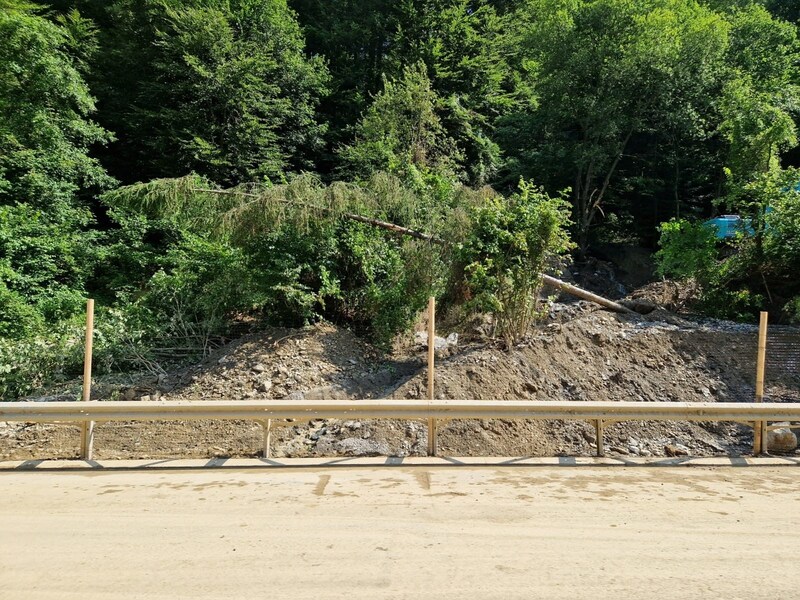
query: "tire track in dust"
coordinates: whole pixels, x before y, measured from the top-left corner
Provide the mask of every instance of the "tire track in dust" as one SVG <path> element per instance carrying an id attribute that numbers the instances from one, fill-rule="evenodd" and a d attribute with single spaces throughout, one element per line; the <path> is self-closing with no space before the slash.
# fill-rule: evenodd
<path id="1" fill-rule="evenodd" d="M 416 471 L 415 469 L 414 474 L 415 478 L 423 490 L 428 491 L 431 489 L 431 479 L 430 472 L 426 471 Z"/>
<path id="2" fill-rule="evenodd" d="M 317 496 L 323 496 L 325 492 L 326 487 L 330 481 L 331 477 L 330 475 L 320 475 L 317 483 L 314 490 L 314 494 Z"/>

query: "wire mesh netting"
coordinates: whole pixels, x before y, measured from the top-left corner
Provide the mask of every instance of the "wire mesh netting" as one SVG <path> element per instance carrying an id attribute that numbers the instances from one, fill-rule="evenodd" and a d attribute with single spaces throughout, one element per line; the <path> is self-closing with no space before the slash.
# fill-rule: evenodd
<path id="1" fill-rule="evenodd" d="M 765 387 L 764 400 L 776 402 L 800 402 L 800 329 L 777 326 L 768 327 L 765 366 Z"/>

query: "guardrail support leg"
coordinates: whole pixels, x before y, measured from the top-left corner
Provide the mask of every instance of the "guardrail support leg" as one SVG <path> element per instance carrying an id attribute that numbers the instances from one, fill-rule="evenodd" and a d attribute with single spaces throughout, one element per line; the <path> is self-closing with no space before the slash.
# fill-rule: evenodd
<path id="1" fill-rule="evenodd" d="M 599 457 L 605 457 L 604 446 L 604 425 L 602 419 L 595 420 L 596 438 L 596 455 Z"/>
<path id="2" fill-rule="evenodd" d="M 437 424 L 436 419 L 428 419 L 428 456 L 436 456 L 437 442 Z"/>
<path id="3" fill-rule="evenodd" d="M 754 421 L 753 424 L 753 456 L 758 456 L 762 454 L 763 448 L 762 438 L 764 422 L 760 421 Z"/>
<path id="4" fill-rule="evenodd" d="M 263 458 L 271 458 L 271 419 L 267 419 L 269 420 L 259 422 L 263 430 Z"/>
<path id="5" fill-rule="evenodd" d="M 768 424 L 765 420 L 760 422 L 761 430 L 761 454 L 767 455 L 769 452 L 768 446 L 769 440 L 769 434 Z"/>
<path id="6" fill-rule="evenodd" d="M 81 458 L 90 462 L 93 458 L 93 449 L 95 426 L 95 421 L 84 421 L 81 425 Z"/>

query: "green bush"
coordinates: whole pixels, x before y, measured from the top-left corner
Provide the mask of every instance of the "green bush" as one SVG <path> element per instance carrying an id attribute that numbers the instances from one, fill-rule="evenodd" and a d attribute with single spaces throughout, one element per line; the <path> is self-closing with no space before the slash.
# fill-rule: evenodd
<path id="1" fill-rule="evenodd" d="M 32 331 L 15 339 L 0 336 L 0 398 L 10 400 L 38 391 L 44 386 L 67 381 L 80 376 L 83 368 L 85 331 L 84 315 Z M 152 366 L 149 356 L 151 349 L 157 344 L 156 337 L 160 330 L 156 328 L 146 329 L 131 306 L 122 311 L 98 306 L 95 317 L 93 356 L 93 371 L 95 375 L 128 369 L 141 370 Z"/>
<path id="2" fill-rule="evenodd" d="M 747 288 L 729 289 L 724 286 L 708 286 L 702 293 L 697 306 L 702 313 L 718 318 L 743 322 L 752 321 L 754 317 L 765 305 L 765 298 L 763 294 L 758 294 Z"/>
<path id="3" fill-rule="evenodd" d="M 36 309 L 26 302 L 23 296 L 8 289 L 4 283 L 0 280 L 0 339 L 19 339 L 31 335 L 42 327 L 43 323 L 42 315 Z"/>
<path id="4" fill-rule="evenodd" d="M 693 277 L 703 281 L 707 281 L 716 264 L 718 255 L 714 230 L 700 222 L 694 222 L 683 219 L 679 220 L 674 219 L 668 222 L 662 223 L 659 228 L 660 236 L 659 244 L 660 248 L 655 255 L 657 267 L 656 273 L 660 276 L 681 279 Z"/>
<path id="5" fill-rule="evenodd" d="M 10 400 L 38 389 L 46 383 L 62 380 L 78 375 L 82 361 L 84 332 L 77 324 L 64 324 L 56 330 L 46 333 L 38 333 L 18 339 L 0 338 L 0 398 Z"/>
<path id="6" fill-rule="evenodd" d="M 539 314 L 539 293 L 541 286 L 541 274 L 549 264 L 572 248 L 567 231 L 569 224 L 569 204 L 562 198 L 551 198 L 540 188 L 523 180 L 520 184 L 520 191 L 507 199 L 496 195 L 472 210 L 472 230 L 461 249 L 460 258 L 472 298 L 470 305 L 474 309 L 494 313 L 497 333 L 511 346 L 523 337 Z"/>
<path id="7" fill-rule="evenodd" d="M 342 316 L 347 316 L 357 329 L 369 334 L 375 344 L 386 348 L 397 334 L 407 329 L 425 306 L 429 296 L 436 293 L 444 279 L 445 268 L 438 250 L 425 242 L 388 237 L 381 230 L 359 223 L 346 223 L 340 227 L 338 260 L 335 271 L 340 280 Z"/>
<path id="8" fill-rule="evenodd" d="M 751 220 L 751 230 L 725 242 L 725 252 L 715 238 L 713 229 L 696 222 L 673 220 L 661 226 L 660 250 L 656 253 L 657 271 L 662 276 L 685 280 L 692 278 L 699 284 L 695 307 L 704 313 L 716 317 L 750 321 L 761 309 L 781 309 L 790 317 L 796 312 L 792 300 L 784 308 L 785 298 L 792 298 L 800 292 L 796 271 L 800 255 L 800 194 L 793 189 L 800 177 L 798 169 L 775 170 L 755 176 L 750 182 L 734 185 L 727 199 L 730 207 Z"/>
<path id="9" fill-rule="evenodd" d="M 784 308 L 784 311 L 792 323 L 800 324 L 800 295 L 787 302 Z"/>
<path id="10" fill-rule="evenodd" d="M 85 230 L 92 221 L 88 211 L 80 210 L 69 211 L 64 217 L 51 217 L 26 205 L 0 206 L 0 260 L 3 264 L 0 275 L 7 288 L 25 298 L 30 305 L 35 306 L 47 322 L 53 323 L 80 313 L 86 296 L 86 285 L 99 259 L 102 237 L 99 233 Z"/>

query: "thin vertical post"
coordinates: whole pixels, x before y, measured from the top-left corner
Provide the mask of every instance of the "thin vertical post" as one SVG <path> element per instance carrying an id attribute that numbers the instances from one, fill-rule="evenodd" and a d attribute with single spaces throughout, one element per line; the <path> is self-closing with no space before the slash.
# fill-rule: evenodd
<path id="1" fill-rule="evenodd" d="M 763 310 L 760 314 L 760 320 L 758 346 L 755 397 L 755 402 L 760 403 L 763 401 L 764 393 L 765 371 L 767 337 L 768 321 L 768 313 Z M 756 421 L 754 429 L 754 455 L 757 455 L 768 452 L 768 433 L 765 421 Z"/>
<path id="2" fill-rule="evenodd" d="M 428 384 L 427 388 L 429 400 L 434 400 L 435 362 L 435 298 L 430 296 L 428 306 Z M 437 443 L 436 436 L 436 420 L 432 418 L 428 420 L 428 456 L 435 456 Z"/>
<path id="3" fill-rule="evenodd" d="M 92 362 L 93 344 L 94 316 L 94 299 L 87 299 L 86 320 L 85 347 L 83 381 L 82 401 L 89 401 L 91 397 Z M 81 427 L 81 455 L 84 460 L 91 460 L 93 455 L 94 429 L 94 421 L 84 421 Z"/>
<path id="4" fill-rule="evenodd" d="M 264 435 L 263 440 L 264 444 L 263 457 L 266 458 L 271 458 L 271 452 L 270 448 L 271 444 L 271 419 L 269 419 L 265 422 L 262 422 L 263 432 Z"/>
<path id="5" fill-rule="evenodd" d="M 604 424 L 602 419 L 595 420 L 596 438 L 596 455 L 599 457 L 605 457 L 604 448 Z"/>

